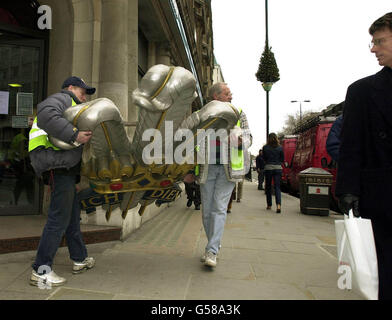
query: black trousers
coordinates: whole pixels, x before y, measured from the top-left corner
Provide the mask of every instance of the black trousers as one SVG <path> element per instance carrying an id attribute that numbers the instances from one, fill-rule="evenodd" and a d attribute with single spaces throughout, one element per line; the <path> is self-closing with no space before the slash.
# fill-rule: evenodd
<path id="1" fill-rule="evenodd" d="M 262 188 L 262 187 L 264 180 L 264 170 L 260 170 L 260 172 L 258 174 L 258 188 Z"/>
<path id="2" fill-rule="evenodd" d="M 375 240 L 378 264 L 379 282 L 379 300 L 392 300 L 392 218 L 384 217 L 378 217 L 372 219 L 372 224 L 374 235 Z"/>
<path id="3" fill-rule="evenodd" d="M 188 200 L 192 200 L 195 206 L 196 205 L 200 205 L 201 203 L 201 197 L 200 190 L 200 186 L 194 182 L 192 183 L 183 183 L 185 184 L 185 188 Z"/>

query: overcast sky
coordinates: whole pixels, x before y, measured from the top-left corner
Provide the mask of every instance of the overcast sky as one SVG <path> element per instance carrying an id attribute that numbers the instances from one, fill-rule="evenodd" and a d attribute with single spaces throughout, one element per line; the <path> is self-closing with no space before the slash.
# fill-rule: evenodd
<path id="1" fill-rule="evenodd" d="M 311 100 L 311 103 L 302 103 L 302 111 L 320 111 L 330 105 L 344 101 L 347 88 L 351 83 L 361 78 L 377 72 L 382 68 L 368 48 L 371 37 L 368 33 L 369 26 L 379 17 L 392 10 L 392 0 L 268 0 L 269 43 L 275 56 L 280 73 L 280 81 L 276 82 L 270 92 L 270 132 L 277 132 L 281 130 L 288 115 L 299 111 L 300 103 L 291 103 L 290 100 Z M 212 0 L 213 29 L 214 37 L 214 51 L 217 62 L 221 66 L 224 78 L 233 93 L 233 104 L 241 108 L 246 112 L 253 137 L 252 153 L 256 154 L 265 142 L 266 130 L 266 93 L 255 77 L 265 42 L 265 0 Z"/>

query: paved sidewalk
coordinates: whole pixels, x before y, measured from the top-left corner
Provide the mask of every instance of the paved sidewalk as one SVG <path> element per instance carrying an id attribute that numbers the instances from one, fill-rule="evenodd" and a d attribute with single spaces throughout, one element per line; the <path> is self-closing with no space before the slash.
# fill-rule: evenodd
<path id="1" fill-rule="evenodd" d="M 55 258 L 54 271 L 68 280 L 65 286 L 48 290 L 42 290 L 29 285 L 30 266 L 35 256 L 34 251 L 0 255 L 0 299 L 53 299 L 57 300 L 76 299 L 132 299 L 177 299 L 181 300 L 216 299 L 299 299 L 303 300 L 324 299 L 348 300 L 361 298 L 351 292 L 337 289 L 337 265 L 334 220 L 342 218 L 338 214 L 325 217 L 303 215 L 299 211 L 299 199 L 282 194 L 282 214 L 275 214 L 275 208 L 267 212 L 264 191 L 258 191 L 256 183 L 244 182 L 244 197 L 241 203 L 233 203 L 232 213 L 228 216 L 217 266 L 215 270 L 204 266 L 199 260 L 207 241 L 201 223 L 201 211 L 195 211 L 193 206 L 187 209 L 185 192 L 181 199 L 153 219 L 147 222 L 124 242 L 112 242 L 88 245 L 89 255 L 96 257 L 96 268 L 75 276 L 70 272 L 72 267 L 66 248 L 61 248 Z"/>

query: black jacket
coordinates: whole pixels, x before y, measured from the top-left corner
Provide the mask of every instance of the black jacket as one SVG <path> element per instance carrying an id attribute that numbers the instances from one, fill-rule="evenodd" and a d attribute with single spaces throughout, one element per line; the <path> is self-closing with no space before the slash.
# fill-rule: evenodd
<path id="1" fill-rule="evenodd" d="M 63 112 L 72 105 L 72 97 L 78 105 L 81 103 L 71 92 L 63 90 L 61 93 L 57 93 L 48 97 L 37 106 L 37 124 L 39 128 L 43 130 L 49 135 L 68 143 L 75 139 L 78 132 L 70 122 L 63 117 Z M 56 151 L 51 148 L 45 149 L 44 147 L 36 148 L 29 153 L 32 165 L 37 176 L 41 176 L 46 171 L 54 169 L 64 169 L 61 174 L 67 174 L 76 175 L 80 173 L 80 163 L 83 150 L 83 145 L 77 148 L 69 150 L 60 150 Z"/>
<path id="2" fill-rule="evenodd" d="M 357 81 L 348 87 L 345 103 L 342 128 L 336 191 L 337 196 L 348 193 L 360 196 L 360 210 L 362 216 L 367 217 L 378 215 L 392 214 L 389 201 L 392 193 L 392 86 L 392 69 L 384 67 L 380 72 Z"/>
<path id="3" fill-rule="evenodd" d="M 263 158 L 265 162 L 265 164 L 280 165 L 284 162 L 284 155 L 283 150 L 281 146 L 274 148 L 266 144 L 263 148 Z"/>
<path id="4" fill-rule="evenodd" d="M 338 162 L 339 156 L 340 140 L 341 128 L 343 120 L 342 116 L 339 116 L 335 121 L 332 126 L 328 135 L 326 143 L 326 148 L 328 153 L 334 161 Z"/>
<path id="5" fill-rule="evenodd" d="M 256 169 L 259 169 L 264 170 L 265 163 L 263 158 L 261 157 L 263 156 L 258 155 L 256 158 Z"/>

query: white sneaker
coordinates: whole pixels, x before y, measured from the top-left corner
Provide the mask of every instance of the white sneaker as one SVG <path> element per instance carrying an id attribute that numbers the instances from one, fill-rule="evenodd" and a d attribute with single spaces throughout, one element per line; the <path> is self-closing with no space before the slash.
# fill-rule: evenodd
<path id="1" fill-rule="evenodd" d="M 206 260 L 206 258 L 207 252 L 206 252 L 201 256 L 200 261 L 204 263 Z M 222 246 L 220 244 L 219 246 L 219 250 L 220 250 Z M 218 255 L 217 253 L 216 257 Z"/>
<path id="2" fill-rule="evenodd" d="M 92 268 L 95 266 L 95 259 L 91 257 L 87 257 L 84 261 L 80 262 L 74 262 L 73 267 L 73 274 L 77 274 Z"/>
<path id="3" fill-rule="evenodd" d="M 50 271 L 52 272 L 46 274 L 40 275 L 34 270 L 32 270 L 32 272 L 30 280 L 30 284 L 34 286 L 37 286 L 43 289 L 50 289 L 50 287 L 55 286 L 59 286 L 63 285 L 66 281 L 66 279 L 57 275 L 54 271 Z"/>
<path id="4" fill-rule="evenodd" d="M 214 267 L 216 267 L 217 263 L 216 258 L 217 257 L 214 253 L 210 252 L 207 252 L 206 257 L 204 264 L 207 266 Z"/>

